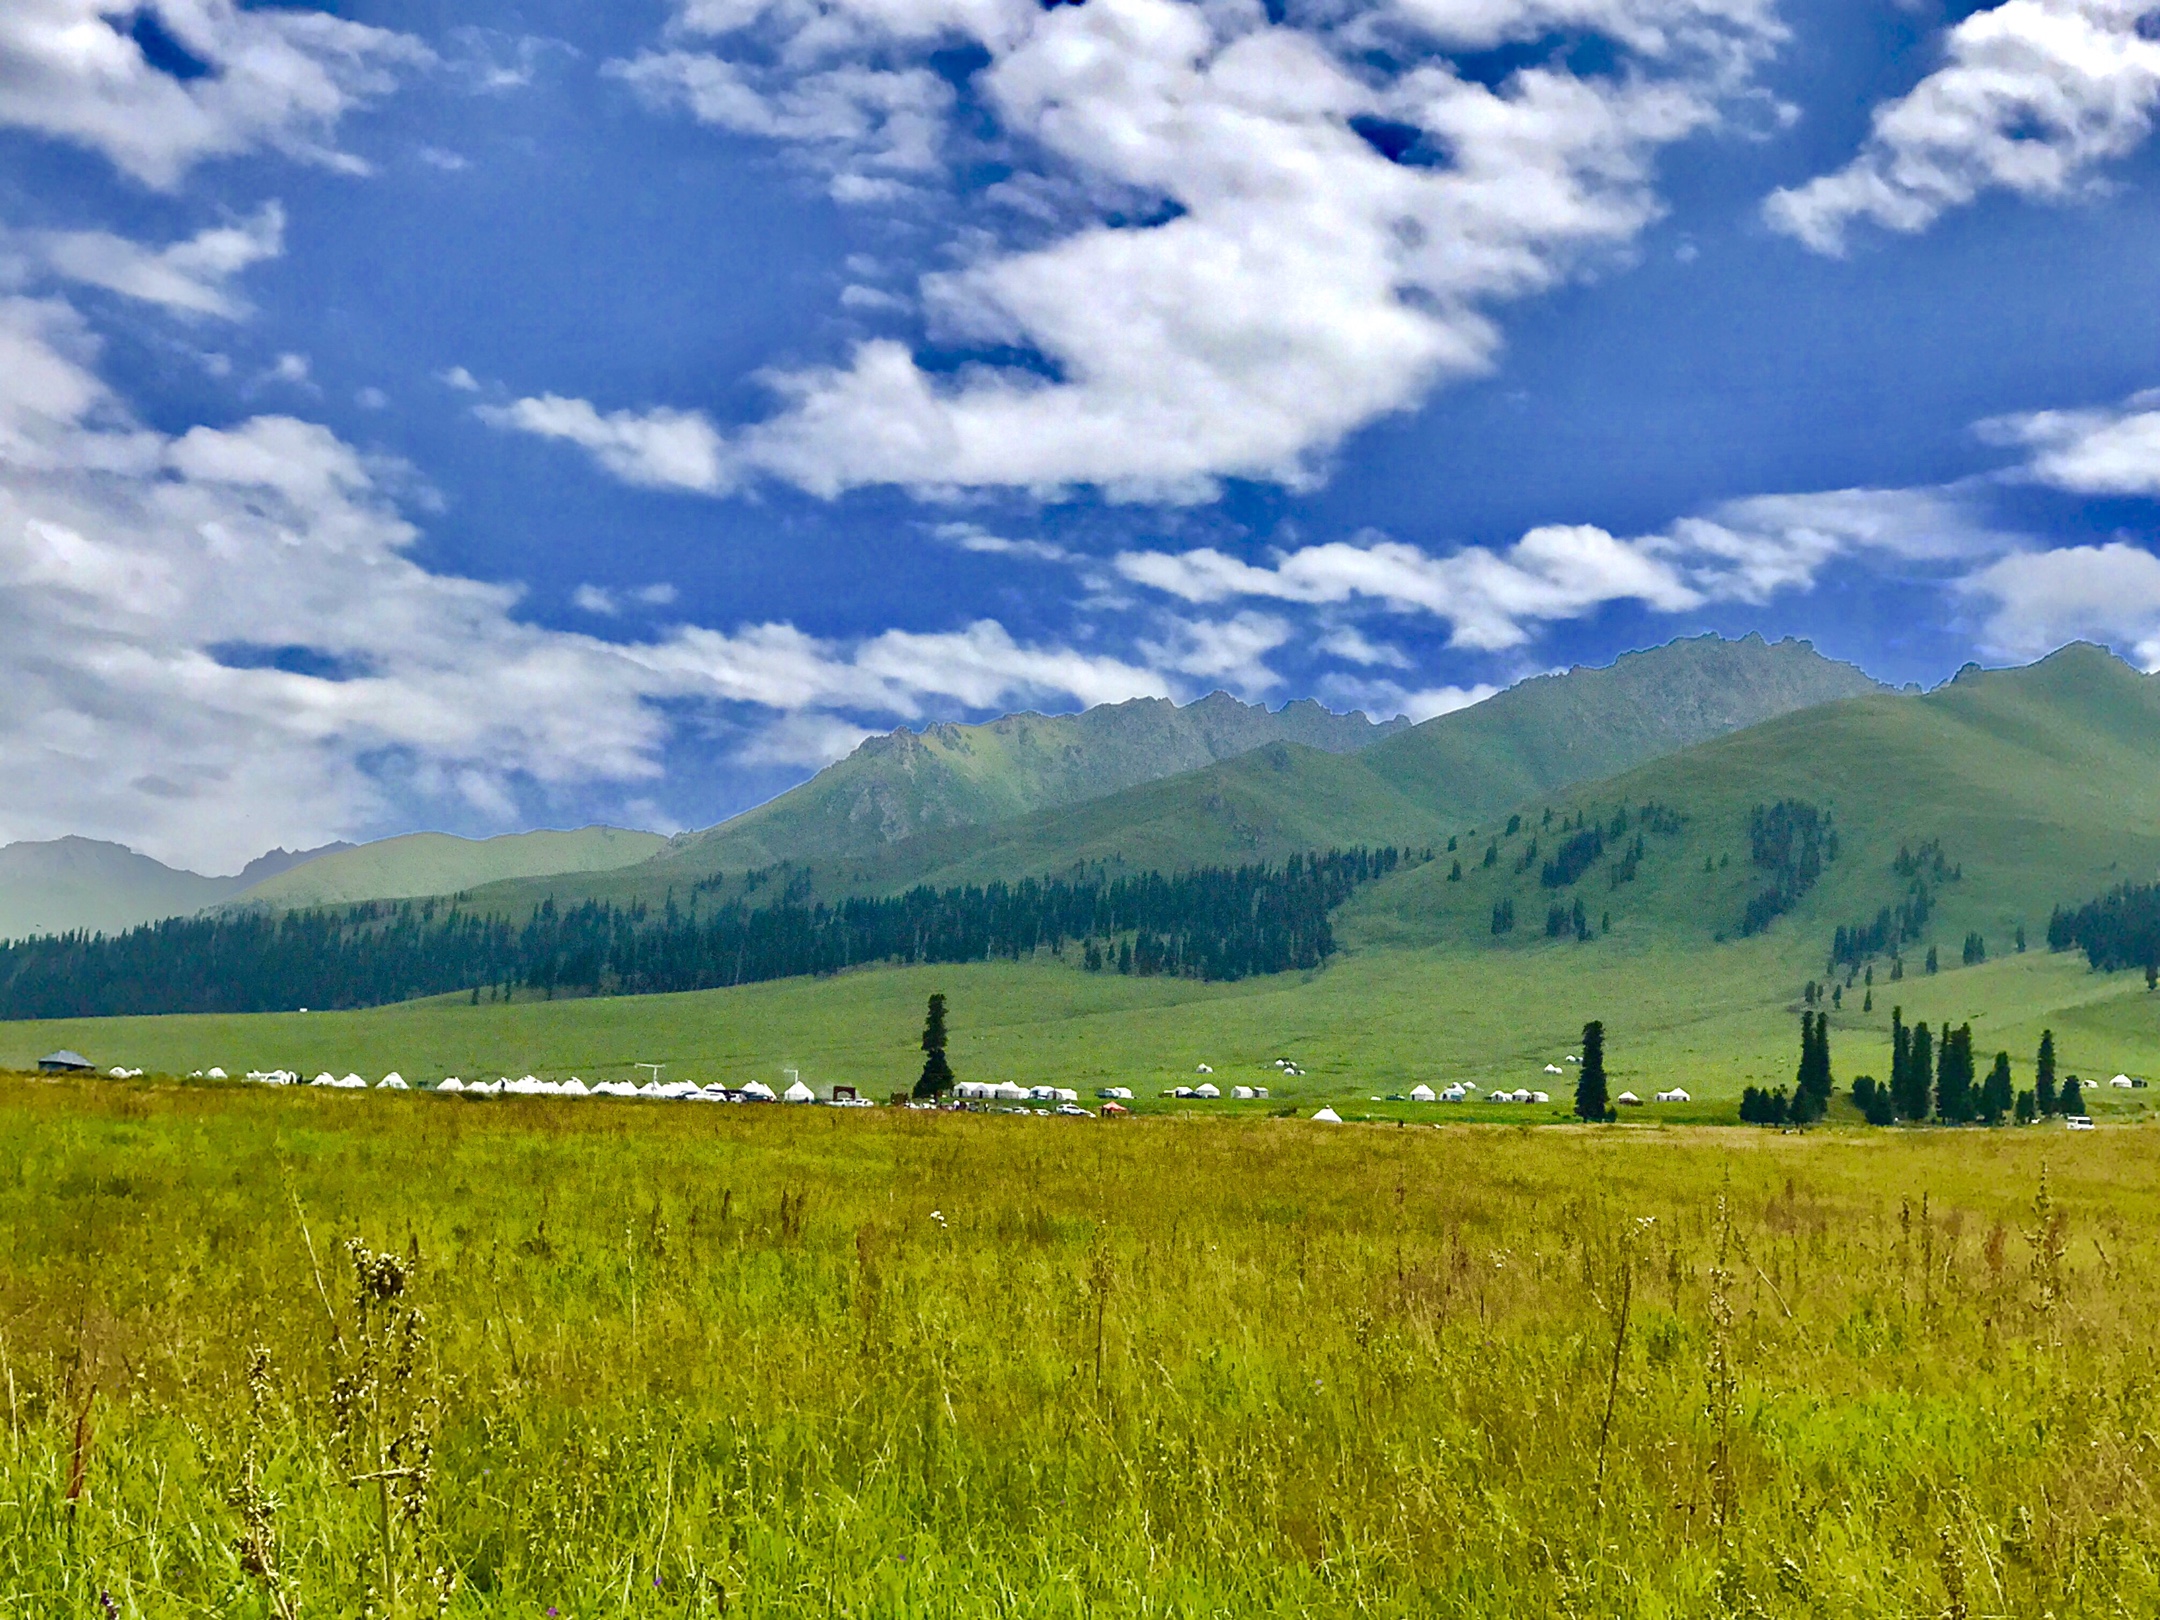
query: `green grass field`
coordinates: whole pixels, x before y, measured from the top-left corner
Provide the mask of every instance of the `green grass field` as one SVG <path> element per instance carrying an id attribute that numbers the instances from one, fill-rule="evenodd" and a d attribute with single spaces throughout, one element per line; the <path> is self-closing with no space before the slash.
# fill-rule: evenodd
<path id="1" fill-rule="evenodd" d="M 1792 1616 L 2151 1614 L 2160 1600 L 2160 1388 L 2149 1359 L 2160 1288 L 2152 1131 L 1402 1130 L 1269 1119 L 1084 1122 L 824 1110 L 452 1105 L 437 1099 L 0 1078 L 0 1613 L 45 1616 L 305 1615 Z"/>
<path id="2" fill-rule="evenodd" d="M 1789 1084 L 1797 1061 L 1799 992 L 1806 969 L 1777 938 L 1762 938 L 1705 951 L 1545 942 L 1510 951 L 1374 950 L 1344 957 L 1323 971 L 1219 985 L 1090 973 L 1052 962 L 880 970 L 671 996 L 471 1004 L 457 996 L 359 1012 L 120 1019 L 0 1025 L 0 1066 L 26 1067 L 57 1046 L 79 1050 L 98 1064 L 180 1075 L 210 1067 L 402 1074 L 414 1081 L 510 1074 L 642 1079 L 634 1063 L 665 1063 L 667 1077 L 738 1084 L 796 1067 L 813 1085 L 852 1084 L 878 1099 L 913 1082 L 924 999 L 935 989 L 952 998 L 954 1066 L 963 1077 L 1076 1086 L 1131 1085 L 1147 1107 L 1264 1113 L 1289 1104 L 1392 1118 L 1546 1120 L 1563 1111 L 1574 1076 L 1542 1073 L 1574 1051 L 1587 1018 L 1607 1023 L 1613 1090 L 1689 1089 L 1697 1104 L 1642 1112 L 1679 1121 L 1731 1120 L 1743 1085 Z M 2036 952 L 1879 987 L 1874 1013 L 1861 1014 L 1857 994 L 1831 1022 L 1840 1091 L 1858 1072 L 1886 1075 L 1892 1000 L 1914 1021 L 1972 1023 L 1983 1058 L 2007 1049 L 2023 1086 L 2043 1027 L 2054 1028 L 2065 1073 L 2160 1075 L 2160 1003 L 2135 975 L 2093 975 L 2078 957 Z M 1373 1103 L 1419 1080 L 1549 1090 L 1554 1108 Z M 1269 1103 L 1170 1104 L 1155 1093 L 1193 1078 L 1205 1062 L 1219 1085 L 1269 1084 Z M 2089 1098 L 2101 1111 L 2138 1111 L 2159 1089 Z M 1289 1057 L 1307 1074 L 1288 1081 L 1268 1065 Z"/>

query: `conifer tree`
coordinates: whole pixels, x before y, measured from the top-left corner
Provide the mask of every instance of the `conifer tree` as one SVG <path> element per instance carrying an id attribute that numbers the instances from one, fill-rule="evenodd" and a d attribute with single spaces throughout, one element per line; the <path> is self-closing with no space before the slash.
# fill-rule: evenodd
<path id="1" fill-rule="evenodd" d="M 1938 1117 L 1947 1122 L 1960 1124 L 1976 1118 L 1978 1099 L 1975 1092 L 1975 1064 L 1972 1054 L 1970 1025 L 1954 1030 L 1944 1027 L 1939 1045 L 1936 1104 Z"/>
<path id="2" fill-rule="evenodd" d="M 1894 1005 L 1892 1013 L 1892 1053 L 1889 1086 L 1893 1107 L 1898 1114 L 1906 1114 L 1904 1102 L 1908 1092 L 1907 1066 L 1909 1061 L 1910 1033 L 1902 1021 L 1902 1005 Z"/>
<path id="3" fill-rule="evenodd" d="M 2074 1117 L 2083 1115 L 2084 1109 L 2080 1085 L 2077 1076 L 2071 1075 L 2062 1089 L 2059 1107 L 2062 1114 Z"/>
<path id="4" fill-rule="evenodd" d="M 919 1099 L 936 1099 L 951 1089 L 954 1079 L 945 1054 L 947 1045 L 946 996 L 940 993 L 929 996 L 925 1027 L 920 1044 L 926 1055 L 921 1074 L 914 1088 L 914 1096 Z"/>
<path id="5" fill-rule="evenodd" d="M 2042 1034 L 2036 1062 L 2035 1100 L 2038 1113 L 2042 1115 L 2054 1115 L 2058 1109 L 2055 1048 L 2051 1029 L 2045 1029 Z"/>
<path id="6" fill-rule="evenodd" d="M 1577 1117 L 1587 1121 L 1605 1122 L 1617 1117 L 1608 1100 L 1608 1089 L 1604 1063 L 1604 1028 L 1601 1021 L 1591 1021 L 1585 1025 L 1582 1034 L 1582 1058 L 1576 1087 L 1575 1110 Z"/>
<path id="7" fill-rule="evenodd" d="M 1932 1110 L 1934 1075 L 1934 1051 L 1928 1025 L 1923 1022 L 1913 1027 L 1909 1040 L 1905 1090 L 1898 1103 L 1899 1114 L 1908 1119 L 1924 1120 Z"/>
<path id="8" fill-rule="evenodd" d="M 2039 1114 L 2033 1089 L 2026 1089 L 2017 1094 L 2015 1109 L 2015 1117 L 2018 1124 L 2022 1125 L 2034 1123 Z"/>
<path id="9" fill-rule="evenodd" d="M 1999 1051 L 1981 1091 L 1979 1110 L 1981 1118 L 1991 1125 L 2000 1124 L 2016 1105 L 2008 1052 Z"/>

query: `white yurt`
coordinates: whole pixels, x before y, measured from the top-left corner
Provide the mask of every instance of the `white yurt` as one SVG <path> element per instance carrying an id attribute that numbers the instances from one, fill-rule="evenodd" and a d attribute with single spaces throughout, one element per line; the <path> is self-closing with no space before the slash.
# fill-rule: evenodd
<path id="1" fill-rule="evenodd" d="M 581 1097 L 590 1095 L 589 1089 L 581 1079 L 574 1075 L 561 1084 L 560 1095 Z"/>
<path id="2" fill-rule="evenodd" d="M 1541 1090 L 1530 1092 L 1528 1100 L 1535 1104 L 1546 1104 L 1550 1102 L 1550 1095 L 1546 1092 Z"/>
<path id="3" fill-rule="evenodd" d="M 1412 1088 L 1409 1094 L 1411 1100 L 1419 1102 L 1432 1102 L 1437 1100 L 1437 1093 L 1428 1085 L 1422 1083 Z"/>
<path id="4" fill-rule="evenodd" d="M 1686 1103 L 1692 1100 L 1690 1094 L 1682 1088 L 1674 1088 L 1656 1093 L 1655 1100 L 1660 1103 Z"/>
<path id="5" fill-rule="evenodd" d="M 220 1067 L 214 1066 L 205 1071 L 205 1077 L 222 1080 L 228 1077 L 225 1071 Z"/>
<path id="6" fill-rule="evenodd" d="M 331 1087 L 336 1085 L 336 1078 L 325 1070 L 319 1073 L 308 1083 L 312 1086 L 323 1087 Z"/>
<path id="7" fill-rule="evenodd" d="M 810 1103 L 816 1101 L 815 1092 L 798 1078 L 789 1085 L 782 1094 L 782 1101 L 793 1104 Z"/>
<path id="8" fill-rule="evenodd" d="M 747 1100 L 770 1102 L 777 1100 L 777 1095 L 770 1087 L 760 1081 L 753 1080 L 747 1083 L 741 1089 L 741 1095 Z"/>
<path id="9" fill-rule="evenodd" d="M 1107 1100 L 1133 1101 L 1133 1092 L 1129 1087 L 1117 1086 L 1102 1088 L 1098 1095 Z"/>
<path id="10" fill-rule="evenodd" d="M 1461 1102 L 1466 1100 L 1468 1093 L 1461 1084 L 1452 1084 L 1440 1094 L 1440 1100 L 1447 1102 Z"/>
<path id="11" fill-rule="evenodd" d="M 1195 1072 L 1201 1075 L 1209 1075 L 1214 1072 L 1209 1065 L 1202 1063 L 1197 1066 Z"/>
<path id="12" fill-rule="evenodd" d="M 1192 1091 L 1196 1098 L 1213 1100 L 1219 1098 L 1221 1094 L 1218 1088 L 1210 1082 L 1204 1082 Z"/>
<path id="13" fill-rule="evenodd" d="M 1342 1118 L 1330 1107 L 1324 1106 L 1309 1118 L 1315 1122 L 1340 1123 Z"/>
<path id="14" fill-rule="evenodd" d="M 994 1089 L 995 1099 L 1002 1101 L 1030 1101 L 1030 1092 L 1014 1082 L 999 1082 Z"/>
<path id="15" fill-rule="evenodd" d="M 1028 1088 L 1028 1100 L 1053 1102 L 1058 1100 L 1057 1088 L 1049 1085 L 1036 1085 Z"/>
<path id="16" fill-rule="evenodd" d="M 1070 1088 L 1054 1088 L 1054 1100 L 1061 1103 L 1077 1103 L 1078 1099 L 1077 1090 Z"/>
<path id="17" fill-rule="evenodd" d="M 1641 1106 L 1641 1099 L 1630 1091 L 1623 1091 L 1614 1099 L 1615 1105 Z"/>
<path id="18" fill-rule="evenodd" d="M 1564 1072 L 1560 1066 L 1552 1064 L 1544 1066 L 1543 1072 L 1549 1075 L 1559 1075 Z"/>
<path id="19" fill-rule="evenodd" d="M 1268 1098 L 1270 1094 L 1268 1088 L 1263 1086 L 1257 1086 L 1251 1088 L 1254 1098 L 1263 1100 Z"/>
<path id="20" fill-rule="evenodd" d="M 346 1076 L 335 1082 L 339 1089 L 366 1089 L 368 1083 L 356 1073 L 349 1072 Z"/>
<path id="21" fill-rule="evenodd" d="M 2109 1081 L 2111 1087 L 2118 1089 L 2132 1089 L 2133 1083 L 2130 1077 L 2125 1074 L 2118 1074 Z"/>
<path id="22" fill-rule="evenodd" d="M 465 1088 L 461 1078 L 454 1076 L 450 1076 L 441 1081 L 435 1089 L 439 1092 L 450 1093 L 462 1092 Z"/>
<path id="23" fill-rule="evenodd" d="M 397 1091 L 409 1090 L 407 1083 L 399 1073 L 392 1071 L 377 1082 L 376 1089 L 387 1089 Z"/>
<path id="24" fill-rule="evenodd" d="M 1255 1094 L 1251 1086 L 1237 1085 L 1232 1088 L 1232 1098 L 1238 1100 L 1251 1100 Z"/>

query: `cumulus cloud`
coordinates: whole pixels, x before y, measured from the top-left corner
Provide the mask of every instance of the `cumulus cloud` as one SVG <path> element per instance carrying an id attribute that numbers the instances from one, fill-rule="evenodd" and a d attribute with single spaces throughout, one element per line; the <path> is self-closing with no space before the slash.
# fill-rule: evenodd
<path id="1" fill-rule="evenodd" d="M 282 255 L 285 216 L 274 200 L 246 219 L 202 231 L 193 238 L 157 249 L 103 231 L 25 232 L 16 237 L 35 266 L 58 279 L 101 288 L 183 314 L 236 320 L 248 314 L 247 304 L 230 289 L 232 280 L 252 265 Z"/>
<path id="2" fill-rule="evenodd" d="M 165 0 L 159 5 L 116 9 L 100 0 L 12 0 L 0 10 L 0 126 L 24 128 L 90 148 L 145 185 L 170 189 L 200 160 L 270 148 L 358 172 L 366 165 L 330 144 L 343 113 L 393 87 L 395 69 L 427 64 L 432 54 L 413 37 L 310 10 L 243 6 L 236 0 Z"/>
<path id="3" fill-rule="evenodd" d="M 1660 149 L 1714 122 L 1780 28 L 1759 0 L 1404 0 L 1347 18 L 1271 24 L 1258 5 L 1118 0 L 1049 8 L 1015 0 L 683 0 L 669 44 L 614 69 L 649 98 L 813 154 L 841 194 L 871 201 L 988 152 L 1013 178 L 965 196 L 943 267 L 917 287 L 930 336 L 947 350 L 1029 358 L 936 369 L 891 337 L 862 343 L 840 362 L 771 374 L 778 412 L 728 437 L 733 480 L 769 476 L 823 496 L 882 483 L 927 491 L 1003 486 L 1050 492 L 1085 484 L 1131 499 L 1206 499 L 1226 476 L 1306 485 L 1345 435 L 1449 380 L 1489 368 L 1500 340 L 1491 312 L 1626 248 L 1659 212 L 1651 168 Z M 1577 74 L 1546 60 L 1490 84 L 1459 72 L 1444 52 L 1545 37 L 1556 27 L 1604 32 L 1625 60 L 1610 74 Z M 966 86 L 990 133 L 955 155 L 949 84 L 930 59 L 968 44 L 988 57 Z"/>
<path id="4" fill-rule="evenodd" d="M 412 558 L 417 532 L 388 494 L 410 475 L 366 457 L 319 425 L 280 415 L 169 435 L 142 428 L 95 374 L 94 345 L 71 308 L 54 300 L 0 299 L 0 682 L 12 700 L 0 709 L 0 840 L 89 831 L 198 867 L 232 868 L 267 846 L 353 835 L 436 802 L 505 824 L 531 793 L 625 790 L 658 781 L 677 712 L 686 707 L 734 716 L 754 761 L 812 763 L 875 718 L 1168 694 L 1165 675 L 1106 655 L 1020 642 L 992 620 L 942 634 L 899 631 L 848 641 L 819 638 L 782 622 L 721 631 L 684 625 L 642 640 L 616 641 L 544 628 L 521 619 L 519 589 L 431 572 Z M 672 591 L 660 584 L 606 598 L 665 607 Z"/>
<path id="5" fill-rule="evenodd" d="M 1314 604 L 1365 600 L 1397 611 L 1424 612 L 1449 621 L 1456 647 L 1488 651 L 1515 647 L 1529 640 L 1536 622 L 1578 617 L 1605 603 L 1629 598 L 1669 613 L 1694 608 L 1705 600 L 1650 541 L 1623 541 L 1592 525 L 1534 528 L 1505 551 L 1470 546 L 1447 556 L 1434 556 L 1415 546 L 1385 539 L 1365 544 L 1334 542 L 1302 548 L 1265 567 L 1247 564 L 1209 547 L 1181 553 L 1126 552 L 1115 560 L 1123 577 L 1196 604 L 1251 596 Z"/>
<path id="6" fill-rule="evenodd" d="M 662 408 L 643 412 L 621 411 L 603 414 L 586 401 L 550 395 L 519 400 L 507 407 L 480 406 L 476 414 L 491 425 L 573 443 L 589 451 L 601 466 L 626 482 L 647 487 L 718 493 L 732 486 L 733 474 L 727 446 L 709 421 L 697 413 Z"/>
<path id="7" fill-rule="evenodd" d="M 1978 572 L 1964 583 L 1967 595 L 1993 604 L 1982 633 L 1989 651 L 2007 657 L 2031 659 L 2074 639 L 2089 639 L 2115 645 L 2148 671 L 2160 669 L 2160 559 L 2140 548 L 2119 542 L 2096 546 L 2067 547 L 2008 556 Z"/>
<path id="8" fill-rule="evenodd" d="M 2003 189 L 2036 200 L 2067 197 L 2091 182 L 2095 169 L 2134 150 L 2149 135 L 2160 94 L 2160 33 L 2152 0 L 2008 0 L 1961 20 L 1944 38 L 1944 63 L 1906 95 L 1875 110 L 1869 140 L 1847 167 L 1771 196 L 1765 206 L 1769 222 L 1822 254 L 1842 254 L 1850 225 L 1863 219 L 1908 234 L 1923 230 L 1949 209 L 1970 203 L 1984 190 Z"/>
<path id="9" fill-rule="evenodd" d="M 830 177 L 829 190 L 838 202 L 857 203 L 890 200 L 941 169 L 942 134 L 956 96 L 948 82 L 926 68 L 891 69 L 847 65 L 791 77 L 780 87 L 761 92 L 740 66 L 704 52 L 653 52 L 608 68 L 653 106 L 685 108 L 702 123 L 804 147 Z"/>
<path id="10" fill-rule="evenodd" d="M 1449 623 L 1454 647 L 1491 653 L 1525 645 L 1548 622 L 1580 618 L 1611 602 L 1636 601 L 1657 612 L 1680 613 L 1718 601 L 1762 603 L 1780 590 L 1808 588 L 1835 559 L 1864 554 L 1922 564 L 1949 565 L 2000 555 L 2020 542 L 1983 522 L 1956 491 L 1940 489 L 1854 489 L 1760 496 L 1733 501 L 1644 537 L 1620 538 L 1594 525 L 1547 525 L 1530 530 L 1509 548 L 1469 546 L 1441 556 L 1406 543 L 1375 537 L 1303 547 L 1257 565 L 1208 546 L 1183 552 L 1127 551 L 1114 560 L 1123 578 L 1195 605 L 1257 598 L 1314 605 L 1365 604 L 1385 612 L 1427 614 Z M 1320 646 L 1353 663 L 1386 663 L 1355 629 L 1337 629 Z"/>
<path id="11" fill-rule="evenodd" d="M 2033 412 L 1993 419 L 1980 425 L 1981 434 L 1992 442 L 2027 447 L 2034 452 L 2022 472 L 2039 482 L 2079 494 L 2160 495 L 2160 390 L 2138 394 L 2118 409 Z"/>
<path id="12" fill-rule="evenodd" d="M 1251 698 L 1266 693 L 1281 684 L 1281 677 L 1266 663 L 1266 656 L 1291 640 L 1294 626 L 1279 616 L 1244 611 L 1226 620 L 1201 620 L 1178 624 L 1170 637 L 1141 644 L 1154 663 Z"/>

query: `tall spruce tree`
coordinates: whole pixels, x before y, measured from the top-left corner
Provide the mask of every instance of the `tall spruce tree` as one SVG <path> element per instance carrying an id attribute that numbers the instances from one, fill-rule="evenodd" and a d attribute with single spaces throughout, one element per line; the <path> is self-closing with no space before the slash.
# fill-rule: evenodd
<path id="1" fill-rule="evenodd" d="M 1909 1059 L 1910 1033 L 1902 1019 L 1902 1005 L 1894 1005 L 1892 1012 L 1892 1051 L 1888 1087 L 1893 1111 L 1903 1115 L 1908 1083 L 1906 1070 Z"/>
<path id="2" fill-rule="evenodd" d="M 2080 1084 L 2077 1076 L 2073 1075 L 2068 1078 L 2061 1092 L 2058 1106 L 2061 1113 L 2067 1116 L 2074 1117 L 2083 1116 L 2084 1108 Z"/>
<path id="3" fill-rule="evenodd" d="M 2042 1034 L 2036 1062 L 2035 1103 L 2039 1115 L 2053 1115 L 2058 1111 L 2059 1101 L 2057 1093 L 2056 1060 L 2055 1048 L 2051 1029 L 2045 1029 Z"/>
<path id="4" fill-rule="evenodd" d="M 1952 1123 L 1967 1123 L 1976 1117 L 1975 1068 L 1972 1052 L 1970 1025 L 1954 1030 L 1944 1027 L 1939 1044 L 1936 1089 L 1936 1112 L 1941 1120 Z"/>
<path id="5" fill-rule="evenodd" d="M 1582 1058 L 1576 1087 L 1575 1112 L 1582 1120 L 1602 1122 L 1615 1118 L 1616 1114 L 1609 1102 L 1604 1060 L 1604 1028 L 1601 1021 L 1591 1021 L 1585 1025 L 1582 1034 Z"/>
<path id="6" fill-rule="evenodd" d="M 1905 1118 L 1924 1121 L 1932 1111 L 1934 1074 L 1934 1051 L 1928 1024 L 1921 1022 L 1910 1030 L 1904 1092 L 1899 1099 L 1899 1112 Z"/>
<path id="7" fill-rule="evenodd" d="M 1801 1056 L 1789 1113 L 1793 1122 L 1804 1124 L 1821 1118 L 1827 1109 L 1832 1087 L 1829 1045 L 1828 1015 L 1803 1012 Z"/>
<path id="8" fill-rule="evenodd" d="M 921 1046 L 926 1055 L 921 1074 L 914 1088 L 914 1096 L 919 1099 L 936 1099 L 951 1089 L 955 1079 L 946 1057 L 947 1040 L 946 997 L 940 992 L 929 997 Z"/>
<path id="9" fill-rule="evenodd" d="M 2000 1124 L 2015 1106 L 2016 1100 L 2008 1052 L 1999 1050 L 1981 1091 L 1979 1109 L 1981 1118 L 1991 1125 Z"/>

